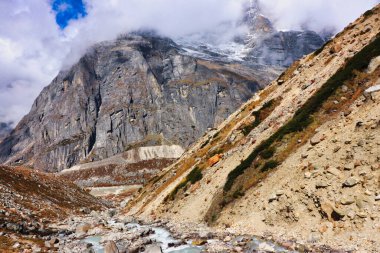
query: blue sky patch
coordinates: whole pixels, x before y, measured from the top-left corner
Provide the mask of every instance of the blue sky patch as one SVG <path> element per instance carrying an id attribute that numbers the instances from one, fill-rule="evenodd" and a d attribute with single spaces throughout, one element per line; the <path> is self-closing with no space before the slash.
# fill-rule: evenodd
<path id="1" fill-rule="evenodd" d="M 56 21 L 62 30 L 63 29 L 67 26 L 70 20 L 77 19 L 81 18 L 87 15 L 86 9 L 84 4 L 82 0 L 54 0 L 52 3 L 52 8 L 56 13 Z"/>

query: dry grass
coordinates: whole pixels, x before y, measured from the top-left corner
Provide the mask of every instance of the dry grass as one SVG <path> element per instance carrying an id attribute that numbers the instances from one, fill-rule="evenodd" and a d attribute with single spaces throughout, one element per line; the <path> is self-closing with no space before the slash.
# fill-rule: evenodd
<path id="1" fill-rule="evenodd" d="M 289 80 L 293 75 L 295 71 L 296 71 L 300 64 L 300 60 L 296 61 L 287 69 L 281 74 L 277 80 L 281 80 L 285 82 Z"/>
<path id="2" fill-rule="evenodd" d="M 43 218 L 54 219 L 59 217 L 63 217 L 70 213 L 77 211 L 78 212 L 81 207 L 87 207 L 96 209 L 100 209 L 102 206 L 97 199 L 80 189 L 72 183 L 58 178 L 51 174 L 42 173 L 21 167 L 10 167 L 0 166 L 0 185 L 1 185 L 11 190 L 14 194 L 11 200 L 27 209 L 35 211 L 35 213 L 38 217 Z"/>
<path id="3" fill-rule="evenodd" d="M 14 253 L 23 252 L 19 250 L 21 249 L 13 249 L 13 245 L 17 243 L 21 245 L 35 245 L 43 250 L 43 252 L 46 252 L 50 250 L 53 252 L 57 250 L 55 250 L 46 248 L 44 244 L 44 240 L 36 238 L 36 239 L 32 238 L 24 239 L 26 238 L 21 238 L 20 235 L 16 234 L 9 234 L 8 232 L 8 236 L 0 236 L 0 252 L 3 253 Z"/>

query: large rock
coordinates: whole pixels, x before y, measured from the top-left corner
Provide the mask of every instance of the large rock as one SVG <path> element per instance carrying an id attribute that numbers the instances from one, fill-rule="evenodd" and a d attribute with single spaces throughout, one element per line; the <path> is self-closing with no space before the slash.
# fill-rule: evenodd
<path id="1" fill-rule="evenodd" d="M 87 232 L 93 227 L 91 225 L 87 223 L 83 223 L 83 224 L 78 225 L 76 229 L 76 234 L 80 235 L 84 235 L 88 233 Z"/>
<path id="2" fill-rule="evenodd" d="M 115 242 L 113 241 L 108 241 L 105 246 L 104 248 L 104 252 L 107 253 L 119 253 L 118 247 L 117 246 Z"/>
<path id="3" fill-rule="evenodd" d="M 350 178 L 347 178 L 343 184 L 343 187 L 352 187 L 356 185 L 360 182 L 357 178 L 353 177 L 348 177 Z"/>
<path id="4" fill-rule="evenodd" d="M 161 247 L 158 245 L 148 245 L 147 247 L 146 245 L 145 252 L 148 253 L 162 253 Z"/>

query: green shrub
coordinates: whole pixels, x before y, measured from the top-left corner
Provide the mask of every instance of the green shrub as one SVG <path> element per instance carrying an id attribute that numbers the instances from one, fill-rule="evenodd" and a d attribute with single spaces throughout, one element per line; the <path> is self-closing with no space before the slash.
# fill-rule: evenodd
<path id="1" fill-rule="evenodd" d="M 237 199 L 244 196 L 244 192 L 243 194 L 241 187 L 240 189 L 235 191 L 232 196 L 234 199 Z"/>
<path id="2" fill-rule="evenodd" d="M 243 135 L 246 136 L 255 128 L 261 123 L 261 117 L 260 119 L 261 114 L 264 110 L 269 109 L 274 105 L 274 101 L 273 99 L 263 104 L 263 105 L 259 110 L 255 111 L 253 111 L 251 115 L 254 116 L 255 116 L 255 118 L 254 122 L 244 127 L 242 130 Z"/>
<path id="3" fill-rule="evenodd" d="M 170 196 L 169 194 L 171 200 L 175 200 L 174 199 L 177 194 L 180 189 L 181 191 L 181 189 L 186 187 L 187 183 L 188 182 L 184 181 L 180 183 L 175 187 L 175 188 L 170 194 Z M 165 202 L 166 201 L 169 199 L 165 198 Z"/>
<path id="4" fill-rule="evenodd" d="M 276 168 L 279 164 L 280 163 L 275 160 L 269 160 L 271 161 L 267 161 L 263 166 L 261 169 L 261 172 L 264 172 L 269 170 L 272 169 Z"/>
<path id="5" fill-rule="evenodd" d="M 260 156 L 264 159 L 268 159 L 272 157 L 273 157 L 274 154 L 276 150 L 274 147 L 269 147 L 271 148 L 268 148 L 264 150 L 260 153 Z"/>
<path id="6" fill-rule="evenodd" d="M 263 104 L 263 105 L 260 110 L 262 111 L 262 110 L 272 107 L 273 104 L 274 106 L 274 100 L 272 99 L 270 100 Z"/>
<path id="7" fill-rule="evenodd" d="M 202 179 L 203 176 L 201 170 L 197 167 L 196 167 L 187 175 L 186 180 L 187 182 L 190 181 L 192 185 L 193 184 Z"/>
<path id="8" fill-rule="evenodd" d="M 209 143 L 210 139 L 207 139 L 200 147 L 201 150 L 203 148 Z"/>
<path id="9" fill-rule="evenodd" d="M 192 184 L 196 183 L 196 182 L 201 180 L 203 176 L 201 170 L 197 167 L 195 167 L 187 176 L 184 181 L 183 181 L 176 186 L 174 190 L 170 193 L 170 199 L 173 200 L 177 194 L 181 189 L 186 187 L 189 181 Z M 165 198 L 165 200 L 168 200 L 168 198 Z"/>
<path id="10" fill-rule="evenodd" d="M 368 10 L 363 14 L 365 18 L 366 17 L 367 17 L 374 14 L 373 10 L 371 9 L 372 10 Z"/>

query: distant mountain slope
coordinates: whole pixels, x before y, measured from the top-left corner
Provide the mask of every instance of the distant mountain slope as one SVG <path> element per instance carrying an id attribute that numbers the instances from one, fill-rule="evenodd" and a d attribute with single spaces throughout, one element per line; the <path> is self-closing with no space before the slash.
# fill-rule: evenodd
<path id="1" fill-rule="evenodd" d="M 12 129 L 9 123 L 7 123 L 1 122 L 0 125 L 0 142 L 10 133 Z"/>
<path id="2" fill-rule="evenodd" d="M 311 244 L 323 247 L 327 245 L 347 251 L 365 250 L 376 253 L 380 247 L 380 238 L 375 236 L 379 232 L 380 216 L 379 168 L 380 138 L 380 82 L 380 4 L 348 26 L 320 49 L 296 62 L 275 81 L 234 113 L 216 129 L 208 132 L 173 165 L 165 169 L 137 194 L 126 210 L 131 214 L 147 220 L 167 220 L 173 223 L 204 223 L 241 234 L 272 235 L 276 240 L 288 242 L 295 240 L 306 245 Z"/>
<path id="3" fill-rule="evenodd" d="M 273 25 L 271 20 L 262 15 L 258 1 L 252 1 L 245 11 L 245 15 L 237 26 L 245 32 L 238 33 L 234 38 L 228 39 L 220 39 L 220 33 L 207 32 L 206 34 L 196 34 L 174 40 L 185 49 L 186 54 L 214 61 L 239 62 L 257 69 L 257 66 L 275 66 L 282 69 L 290 66 L 293 62 L 314 51 L 322 46 L 325 41 L 324 35 L 320 35 L 313 31 L 277 31 Z M 231 25 L 226 24 L 219 29 L 225 29 L 227 34 L 231 29 Z"/>

